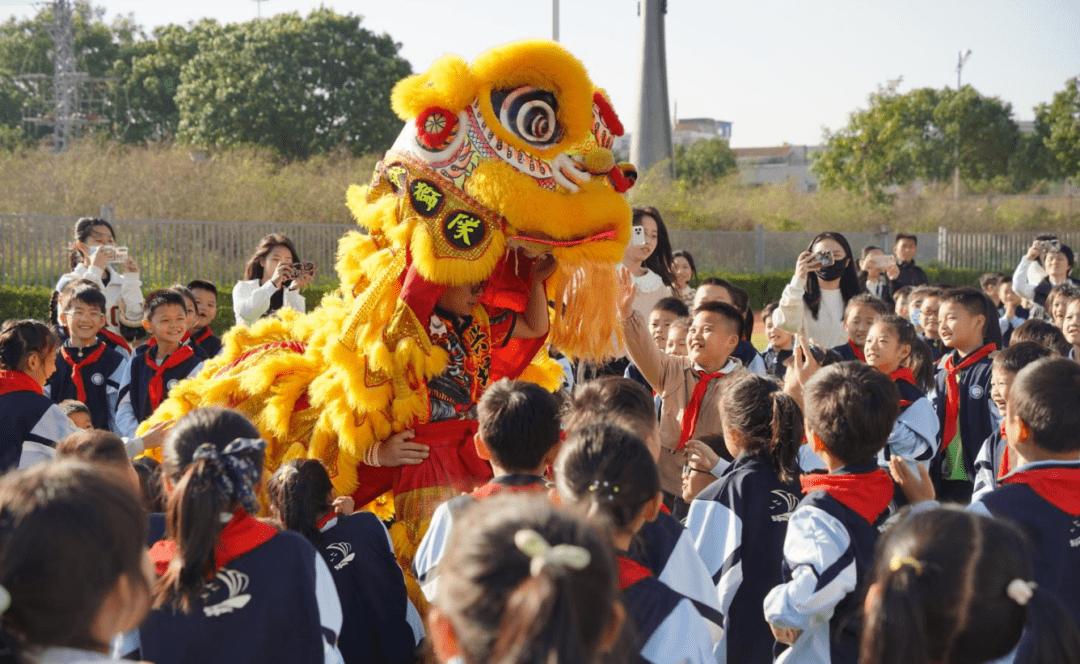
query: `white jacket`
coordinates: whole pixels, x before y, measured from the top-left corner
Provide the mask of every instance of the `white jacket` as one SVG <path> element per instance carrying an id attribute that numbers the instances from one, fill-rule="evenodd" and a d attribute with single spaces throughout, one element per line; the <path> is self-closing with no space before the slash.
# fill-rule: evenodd
<path id="1" fill-rule="evenodd" d="M 268 281 L 260 286 L 259 279 L 244 281 L 238 281 L 232 292 L 233 306 L 237 325 L 252 325 L 269 310 L 271 297 L 277 290 L 272 281 Z M 288 288 L 284 290 L 283 307 L 292 309 L 301 313 L 306 312 L 306 302 L 300 291 Z"/>
<path id="2" fill-rule="evenodd" d="M 60 293 L 72 280 L 85 278 L 95 283 L 105 296 L 107 309 L 106 314 L 105 329 L 116 334 L 121 334 L 120 324 L 135 328 L 142 327 L 144 299 L 141 289 L 141 280 L 138 272 L 121 274 L 109 268 L 110 279 L 107 286 L 102 282 L 106 270 L 96 266 L 88 267 L 84 264 L 78 264 L 74 270 L 60 277 L 55 290 Z"/>

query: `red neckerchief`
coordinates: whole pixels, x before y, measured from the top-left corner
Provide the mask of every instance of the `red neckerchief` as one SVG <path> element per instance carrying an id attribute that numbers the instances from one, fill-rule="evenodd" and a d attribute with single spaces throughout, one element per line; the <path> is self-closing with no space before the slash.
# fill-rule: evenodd
<path id="1" fill-rule="evenodd" d="M 1080 516 L 1080 467 L 1071 465 L 1063 467 L 1039 467 L 1028 470 L 1019 470 L 1000 479 L 1000 484 L 1025 484 L 1045 500 L 1074 518 Z"/>
<path id="2" fill-rule="evenodd" d="M 672 513 L 670 508 L 665 504 L 661 503 L 660 507 L 660 511 L 666 514 L 670 514 Z"/>
<path id="3" fill-rule="evenodd" d="M 323 527 L 333 519 L 341 516 L 336 510 L 332 509 L 320 520 L 316 524 L 316 530 L 321 531 Z"/>
<path id="4" fill-rule="evenodd" d="M 852 340 L 848 339 L 848 343 L 853 352 L 855 356 L 859 361 L 866 362 L 865 355 L 863 349 L 854 344 Z"/>
<path id="5" fill-rule="evenodd" d="M 1004 419 L 1001 424 L 1000 433 L 1002 439 L 1005 444 L 1002 451 L 999 467 L 998 477 L 999 479 L 1009 474 L 1011 464 L 1009 454 L 1009 447 L 1006 436 L 1006 424 Z"/>
<path id="6" fill-rule="evenodd" d="M 856 513 L 872 525 L 887 508 L 894 497 L 894 486 L 887 471 L 880 469 L 869 473 L 845 474 L 825 474 L 821 473 L 803 474 L 800 479 L 803 493 L 807 495 L 814 491 L 823 490 L 836 500 Z"/>
<path id="7" fill-rule="evenodd" d="M 644 579 L 652 576 L 652 572 L 639 563 L 627 557 L 619 556 L 617 560 L 619 577 L 619 590 L 625 590 Z"/>
<path id="8" fill-rule="evenodd" d="M 887 375 L 894 382 L 903 381 L 915 386 L 915 379 L 913 373 L 909 367 L 902 367 Z M 903 408 L 912 404 L 901 398 L 900 405 Z"/>
<path id="9" fill-rule="evenodd" d="M 689 402 L 684 410 L 679 441 L 676 449 L 680 451 L 691 438 L 696 427 L 703 399 L 710 383 L 716 379 L 724 376 L 728 373 L 721 370 L 711 374 L 700 372 L 700 377 L 694 388 Z"/>
<path id="10" fill-rule="evenodd" d="M 204 331 L 195 338 L 195 343 L 200 344 L 205 341 L 212 336 L 212 331 L 208 326 Z"/>
<path id="11" fill-rule="evenodd" d="M 166 370 L 176 367 L 194 355 L 193 349 L 185 344 L 181 344 L 178 349 L 166 358 L 165 362 L 159 365 L 152 359 L 149 349 L 145 354 L 145 360 L 147 365 L 154 373 L 149 382 L 148 387 L 151 409 L 155 410 L 160 404 L 164 397 L 164 390 L 163 375 Z M 157 341 L 151 338 L 151 342 Z"/>
<path id="12" fill-rule="evenodd" d="M 261 522 L 250 516 L 241 508 L 225 526 L 215 544 L 214 553 L 215 573 L 233 560 L 251 551 L 265 543 L 278 534 L 277 529 Z M 160 540 L 150 549 L 150 557 L 159 576 L 164 574 L 176 554 L 176 543 L 172 540 Z"/>
<path id="13" fill-rule="evenodd" d="M 85 367 L 97 361 L 102 355 L 107 345 L 102 341 L 97 348 L 80 362 L 76 362 L 65 347 L 61 346 L 61 355 L 65 362 L 71 366 L 72 372 L 72 382 L 76 388 L 78 400 L 84 403 L 87 401 L 86 389 L 81 374 L 81 370 Z"/>
<path id="14" fill-rule="evenodd" d="M 123 337 L 106 329 L 102 328 L 98 333 L 117 346 L 122 348 L 130 355 L 132 351 L 131 347 Z"/>
<path id="15" fill-rule="evenodd" d="M 0 395 L 16 392 L 30 391 L 43 396 L 43 389 L 41 385 L 27 374 L 20 371 L 0 370 Z"/>
<path id="16" fill-rule="evenodd" d="M 544 478 L 537 476 L 530 476 L 517 476 L 524 478 L 528 477 L 530 478 L 535 477 L 535 481 L 519 484 L 509 484 L 497 481 L 504 478 L 497 478 L 475 489 L 471 494 L 475 499 L 481 499 L 500 494 L 521 493 L 545 491 L 547 488 Z"/>
<path id="17" fill-rule="evenodd" d="M 997 347 L 993 344 L 987 344 L 961 361 L 959 365 L 954 364 L 955 354 L 949 354 L 946 358 L 943 366 L 947 373 L 945 382 L 946 400 L 946 408 L 942 439 L 943 443 L 942 454 L 947 451 L 956 435 L 960 398 L 959 394 L 958 375 L 960 371 L 974 364 L 989 355 Z"/>
<path id="18" fill-rule="evenodd" d="M 190 340 L 191 336 L 190 330 L 189 332 L 185 332 L 181 340 L 181 344 L 185 344 Z"/>

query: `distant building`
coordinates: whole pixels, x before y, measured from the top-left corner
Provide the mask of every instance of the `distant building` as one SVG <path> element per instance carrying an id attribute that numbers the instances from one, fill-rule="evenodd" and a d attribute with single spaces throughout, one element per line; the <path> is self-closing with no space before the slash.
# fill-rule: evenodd
<path id="1" fill-rule="evenodd" d="M 689 118 L 677 120 L 674 126 L 672 137 L 673 143 L 687 147 L 698 141 L 719 138 L 730 141 L 732 134 L 732 123 L 708 118 Z"/>
<path id="2" fill-rule="evenodd" d="M 822 146 L 793 146 L 786 143 L 777 147 L 749 148 L 737 148 L 733 149 L 743 182 L 752 185 L 780 185 L 789 183 L 798 191 L 805 193 L 816 193 L 818 189 L 817 180 L 810 171 L 813 154 L 822 150 Z"/>

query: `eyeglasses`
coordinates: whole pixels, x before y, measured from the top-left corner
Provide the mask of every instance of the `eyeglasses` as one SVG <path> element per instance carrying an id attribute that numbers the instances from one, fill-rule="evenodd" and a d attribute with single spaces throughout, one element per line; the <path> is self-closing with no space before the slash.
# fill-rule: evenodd
<path id="1" fill-rule="evenodd" d="M 687 477 L 691 476 L 691 473 L 696 472 L 706 474 L 711 474 L 711 472 L 706 470 L 702 470 L 691 466 L 687 464 L 682 467 L 682 477 Z"/>
<path id="2" fill-rule="evenodd" d="M 73 309 L 75 310 L 67 310 L 63 312 L 66 316 L 74 319 L 97 320 L 104 317 L 104 313 L 93 310 Z"/>

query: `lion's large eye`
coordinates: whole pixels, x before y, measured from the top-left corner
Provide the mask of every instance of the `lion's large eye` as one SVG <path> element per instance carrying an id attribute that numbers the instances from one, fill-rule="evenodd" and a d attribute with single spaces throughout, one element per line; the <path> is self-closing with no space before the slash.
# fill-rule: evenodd
<path id="1" fill-rule="evenodd" d="M 498 115 L 501 123 L 505 128 L 532 145 L 545 147 L 555 144 L 560 140 L 562 133 L 557 117 L 558 103 L 553 93 L 529 86 L 509 90 L 496 90 L 491 93 L 492 106 Z"/>

